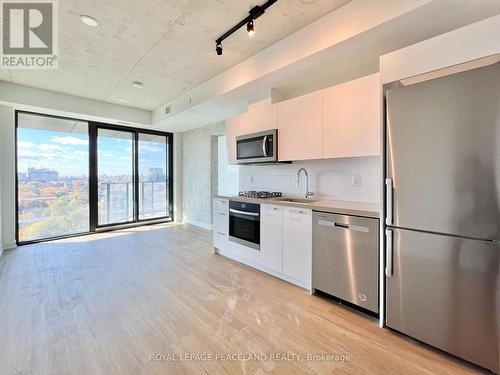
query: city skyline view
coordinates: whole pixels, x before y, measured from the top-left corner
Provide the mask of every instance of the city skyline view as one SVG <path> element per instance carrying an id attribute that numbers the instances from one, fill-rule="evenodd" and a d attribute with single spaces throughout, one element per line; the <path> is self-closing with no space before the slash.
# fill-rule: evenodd
<path id="1" fill-rule="evenodd" d="M 75 177 L 88 177 L 88 135 L 26 128 L 19 127 L 18 132 L 18 173 L 28 173 L 28 168 L 44 168 L 58 172 L 60 178 Z M 99 175 L 120 176 L 131 175 L 130 167 L 132 160 L 132 147 L 131 140 L 102 136 L 98 138 L 99 158 Z M 144 141 L 139 142 L 139 158 L 141 171 L 147 171 L 151 168 L 161 168 L 165 171 L 167 147 L 166 143 Z"/>

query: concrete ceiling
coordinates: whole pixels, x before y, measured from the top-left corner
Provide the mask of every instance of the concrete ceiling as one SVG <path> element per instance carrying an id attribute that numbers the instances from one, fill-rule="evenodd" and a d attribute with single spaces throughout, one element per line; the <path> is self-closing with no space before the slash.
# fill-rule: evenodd
<path id="1" fill-rule="evenodd" d="M 243 62 L 160 108 L 153 112 L 153 125 L 160 130 L 181 132 L 229 118 L 247 110 L 247 105 L 251 96 L 261 92 L 268 93 L 270 88 L 279 93 L 279 101 L 317 90 L 379 71 L 379 57 L 387 53 L 493 16 L 500 14 L 500 0 L 490 0 L 458 1 L 454 0 L 421 1 L 385 0 L 356 0 Z M 170 112 L 165 114 L 165 106 L 170 107 Z M 313 45 L 323 38 L 325 42 Z M 290 61 L 283 65 L 282 60 Z M 304 55 L 297 58 L 299 52 Z"/>
<path id="2" fill-rule="evenodd" d="M 224 53 L 221 57 L 215 54 L 213 40 L 247 15 L 250 8 L 265 0 L 120 0 L 97 1 L 66 0 L 59 2 L 59 68 L 55 70 L 0 70 L 0 80 L 148 110 L 152 110 L 233 66 L 345 4 L 351 0 L 280 0 L 256 21 L 256 34 L 250 39 L 243 29 L 232 36 L 223 43 Z M 99 26 L 95 28 L 89 27 L 79 21 L 80 14 L 91 15 L 98 20 Z M 142 89 L 133 88 L 132 82 L 137 80 L 145 83 Z M 117 97 L 125 97 L 125 102 L 117 101 Z"/>

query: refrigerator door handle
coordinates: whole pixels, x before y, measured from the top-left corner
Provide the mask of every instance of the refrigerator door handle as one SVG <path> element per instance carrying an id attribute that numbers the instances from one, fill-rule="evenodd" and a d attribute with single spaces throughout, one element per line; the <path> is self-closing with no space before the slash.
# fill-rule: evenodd
<path id="1" fill-rule="evenodd" d="M 385 275 L 390 278 L 393 274 L 393 230 L 386 228 L 386 262 Z"/>
<path id="2" fill-rule="evenodd" d="M 386 215 L 386 225 L 392 225 L 393 223 L 393 184 L 392 179 L 388 178 L 387 177 L 385 181 L 386 193 L 386 206 L 387 210 Z"/>

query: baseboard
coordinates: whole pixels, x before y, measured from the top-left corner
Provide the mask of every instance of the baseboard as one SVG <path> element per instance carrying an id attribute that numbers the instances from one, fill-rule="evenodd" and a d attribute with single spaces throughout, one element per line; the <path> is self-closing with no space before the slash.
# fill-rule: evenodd
<path id="1" fill-rule="evenodd" d="M 17 245 L 15 241 L 11 241 L 7 242 L 3 242 L 1 247 L 0 249 L 0 253 L 1 255 L 1 250 L 8 250 L 13 249 L 17 247 Z"/>
<path id="2" fill-rule="evenodd" d="M 194 220 L 184 220 L 185 223 L 193 225 L 210 231 L 212 230 L 212 225 L 207 223 L 202 222 Z"/>

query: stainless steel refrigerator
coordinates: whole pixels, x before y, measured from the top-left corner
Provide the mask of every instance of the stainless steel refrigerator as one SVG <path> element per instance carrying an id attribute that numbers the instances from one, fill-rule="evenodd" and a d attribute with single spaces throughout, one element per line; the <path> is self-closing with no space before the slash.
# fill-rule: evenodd
<path id="1" fill-rule="evenodd" d="M 387 92 L 386 163 L 386 326 L 495 372 L 499 373 L 500 302 L 500 63 L 404 87 L 393 88 Z"/>

